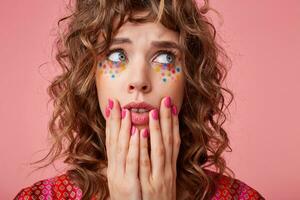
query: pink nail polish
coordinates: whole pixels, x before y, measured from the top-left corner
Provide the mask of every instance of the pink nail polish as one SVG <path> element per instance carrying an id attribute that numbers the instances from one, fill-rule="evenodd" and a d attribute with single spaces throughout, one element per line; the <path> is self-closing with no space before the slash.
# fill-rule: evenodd
<path id="1" fill-rule="evenodd" d="M 133 126 L 131 128 L 131 135 L 134 135 L 136 130 L 136 128 L 137 127 Z"/>
<path id="2" fill-rule="evenodd" d="M 110 115 L 110 109 L 107 107 L 106 106 L 105 113 L 106 117 L 108 118 Z"/>
<path id="3" fill-rule="evenodd" d="M 170 108 L 171 106 L 171 98 L 168 96 L 169 97 L 165 98 L 164 103 L 167 108 Z"/>
<path id="4" fill-rule="evenodd" d="M 121 117 L 123 120 L 125 118 L 126 114 L 126 109 L 122 108 Z"/>
<path id="5" fill-rule="evenodd" d="M 146 138 L 149 136 L 149 132 L 148 129 L 144 129 L 143 133 L 142 134 L 143 137 Z"/>
<path id="6" fill-rule="evenodd" d="M 113 109 L 114 102 L 110 99 L 108 101 L 108 105 L 110 109 Z"/>
<path id="7" fill-rule="evenodd" d="M 158 120 L 158 110 L 156 109 L 154 109 L 151 114 L 152 114 L 152 118 L 155 120 Z"/>
<path id="8" fill-rule="evenodd" d="M 177 109 L 176 105 L 173 105 L 172 108 L 172 113 L 173 115 L 177 115 Z"/>

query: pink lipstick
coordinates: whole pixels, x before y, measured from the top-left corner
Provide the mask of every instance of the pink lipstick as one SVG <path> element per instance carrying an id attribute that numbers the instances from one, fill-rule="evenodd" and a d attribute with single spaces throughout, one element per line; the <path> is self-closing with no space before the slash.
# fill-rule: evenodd
<path id="1" fill-rule="evenodd" d="M 133 125 L 141 125 L 148 124 L 149 122 L 149 112 L 153 109 L 155 109 L 155 107 L 145 102 L 132 102 L 128 104 L 123 107 L 131 111 L 131 120 Z"/>

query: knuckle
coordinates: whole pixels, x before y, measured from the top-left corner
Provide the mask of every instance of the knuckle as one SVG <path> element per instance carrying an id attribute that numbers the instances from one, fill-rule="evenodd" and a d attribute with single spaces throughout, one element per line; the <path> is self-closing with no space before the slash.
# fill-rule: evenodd
<path id="1" fill-rule="evenodd" d="M 155 131 L 158 132 L 160 131 L 160 126 L 159 125 L 155 125 L 154 128 Z"/>
<path id="2" fill-rule="evenodd" d="M 134 164 L 136 159 L 134 157 L 130 156 L 127 158 L 126 164 L 132 165 L 133 164 Z"/>
<path id="3" fill-rule="evenodd" d="M 166 144 L 171 145 L 172 145 L 172 141 L 173 143 L 172 139 L 172 135 L 168 134 L 166 137 Z"/>
<path id="4" fill-rule="evenodd" d="M 123 145 L 119 145 L 117 149 L 117 154 L 119 154 L 124 151 L 125 147 L 124 149 Z"/>
<path id="5" fill-rule="evenodd" d="M 169 183 L 173 182 L 174 178 L 173 177 L 173 173 L 166 173 L 165 177 L 166 183 Z"/>
<path id="6" fill-rule="evenodd" d="M 181 139 L 179 138 L 175 138 L 174 141 L 174 145 L 177 147 L 179 147 L 181 143 Z"/>
<path id="7" fill-rule="evenodd" d="M 148 144 L 141 144 L 141 149 L 146 150 L 148 150 Z"/>
<path id="8" fill-rule="evenodd" d="M 170 112 L 166 112 L 164 115 L 164 116 L 167 120 L 171 120 L 172 116 Z"/>
<path id="9" fill-rule="evenodd" d="M 175 127 L 178 127 L 179 125 L 179 121 L 176 119 L 175 118 L 173 122 Z"/>
<path id="10" fill-rule="evenodd" d="M 150 165 L 150 160 L 148 159 L 141 159 L 141 166 L 145 167 L 149 167 Z"/>
<path id="11" fill-rule="evenodd" d="M 108 142 L 110 147 L 113 146 L 115 146 L 115 141 L 111 139 L 109 142 Z"/>
<path id="12" fill-rule="evenodd" d="M 162 157 L 163 157 L 165 153 L 165 149 L 162 147 L 158 147 L 156 150 L 156 152 L 157 156 Z"/>
<path id="13" fill-rule="evenodd" d="M 113 111 L 110 118 L 112 119 L 110 120 L 119 120 L 120 119 L 119 115 L 116 115 Z"/>

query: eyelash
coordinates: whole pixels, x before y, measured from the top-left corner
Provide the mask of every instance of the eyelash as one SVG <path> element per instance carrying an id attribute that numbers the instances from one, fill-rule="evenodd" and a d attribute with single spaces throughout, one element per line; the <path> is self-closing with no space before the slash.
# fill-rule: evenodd
<path id="1" fill-rule="evenodd" d="M 156 57 L 155 55 L 155 59 L 158 55 L 162 54 L 170 54 L 174 59 L 175 62 L 177 56 L 177 52 L 173 50 L 160 50 L 156 53 L 157 55 Z M 127 57 L 126 53 L 125 52 L 122 48 L 115 48 L 117 49 L 113 49 L 109 50 L 107 54 L 106 55 L 107 59 L 109 56 L 109 55 L 115 52 L 121 51 L 119 52 L 121 52 Z"/>

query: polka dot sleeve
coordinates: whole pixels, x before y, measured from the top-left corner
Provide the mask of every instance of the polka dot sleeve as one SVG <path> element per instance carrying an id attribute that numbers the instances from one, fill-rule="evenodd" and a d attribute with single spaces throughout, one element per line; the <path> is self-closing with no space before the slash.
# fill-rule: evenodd
<path id="1" fill-rule="evenodd" d="M 243 182 L 237 179 L 233 179 L 229 177 L 225 176 L 223 176 L 220 180 L 218 185 L 217 190 L 212 200 L 221 200 L 226 199 L 239 200 L 264 200 L 265 198 L 258 192 Z"/>
<path id="2" fill-rule="evenodd" d="M 24 188 L 18 193 L 14 199 L 15 200 L 33 200 L 37 199 L 40 200 L 64 199 L 73 200 L 77 200 L 81 199 L 82 195 L 82 192 L 80 188 L 74 185 L 74 183 L 65 175 L 61 175 L 48 179 L 42 180 L 37 182 L 31 186 L 26 188 Z"/>

